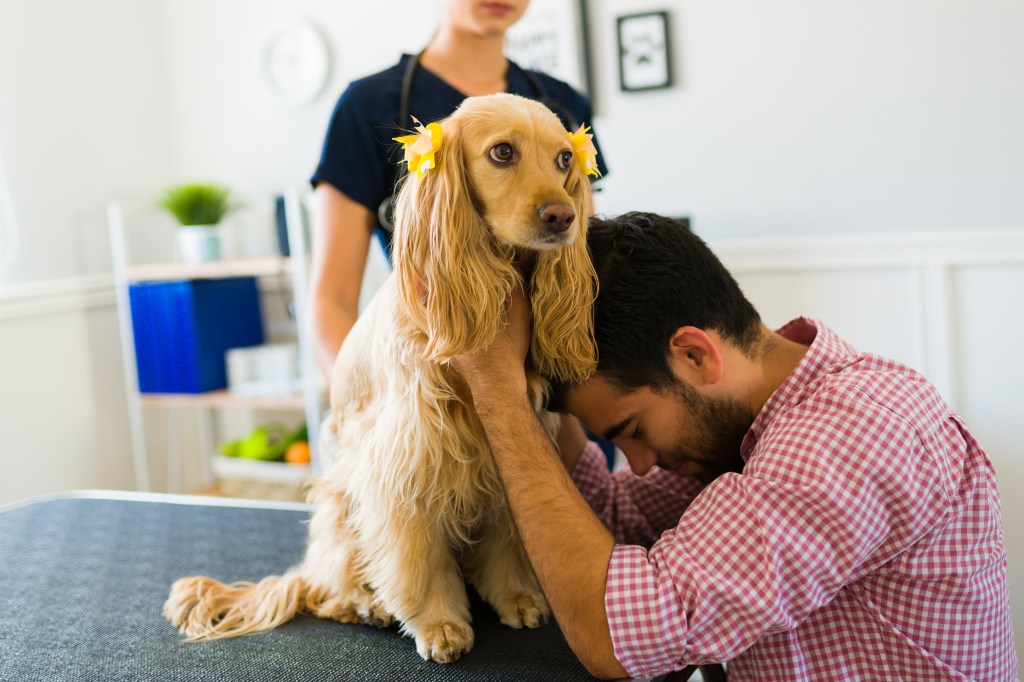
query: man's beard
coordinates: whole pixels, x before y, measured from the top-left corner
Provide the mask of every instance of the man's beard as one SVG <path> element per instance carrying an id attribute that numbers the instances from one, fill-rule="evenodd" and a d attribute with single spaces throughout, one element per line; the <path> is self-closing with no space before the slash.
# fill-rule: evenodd
<path id="1" fill-rule="evenodd" d="M 705 484 L 725 473 L 742 471 L 745 463 L 740 452 L 742 442 L 754 418 L 741 402 L 731 399 L 714 399 L 703 396 L 688 384 L 678 380 L 670 389 L 677 399 L 691 411 L 695 427 L 701 429 L 693 440 L 680 449 L 690 452 L 703 471 L 697 475 Z"/>

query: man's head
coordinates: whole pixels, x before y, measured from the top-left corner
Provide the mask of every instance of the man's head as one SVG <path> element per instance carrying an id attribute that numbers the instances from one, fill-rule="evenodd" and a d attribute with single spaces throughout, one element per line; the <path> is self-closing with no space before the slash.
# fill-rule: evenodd
<path id="1" fill-rule="evenodd" d="M 644 473 L 655 464 L 710 480 L 722 472 L 741 468 L 739 445 L 756 412 L 743 397 L 742 377 L 753 370 L 766 343 L 760 318 L 730 274 L 703 241 L 677 221 L 653 214 L 629 213 L 613 219 L 591 219 L 588 242 L 600 285 L 594 312 L 598 357 L 597 374 L 588 382 L 555 392 L 569 412 L 581 418 L 594 432 L 613 440 L 624 451 L 635 473 Z"/>
<path id="2" fill-rule="evenodd" d="M 624 389 L 647 387 L 663 389 L 671 386 L 676 379 L 668 364 L 669 340 L 679 327 L 691 326 L 706 331 L 712 331 L 744 351 L 753 354 L 760 336 L 761 324 L 759 316 L 731 275 L 703 241 L 679 222 L 659 215 L 633 212 L 611 219 L 591 219 L 588 243 L 600 286 L 595 308 L 595 335 L 599 351 L 598 372 L 610 382 Z"/>

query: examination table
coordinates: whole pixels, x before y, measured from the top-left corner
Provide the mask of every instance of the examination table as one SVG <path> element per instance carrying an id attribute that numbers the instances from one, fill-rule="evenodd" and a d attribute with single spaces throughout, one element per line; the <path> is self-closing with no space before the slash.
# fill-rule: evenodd
<path id="1" fill-rule="evenodd" d="M 301 616 L 274 631 L 214 642 L 188 643 L 160 614 L 172 581 L 188 575 L 207 575 L 224 581 L 253 580 L 280 573 L 301 560 L 304 550 L 309 509 L 301 505 L 253 503 L 212 498 L 85 492 L 25 502 L 0 508 L 0 680 L 23 682 L 119 681 L 322 682 L 337 680 L 517 680 L 591 680 L 553 621 L 536 630 L 514 630 L 500 625 L 494 612 L 471 592 L 475 646 L 454 665 L 426 662 L 417 655 L 413 639 L 400 636 L 396 627 L 384 630 Z"/>

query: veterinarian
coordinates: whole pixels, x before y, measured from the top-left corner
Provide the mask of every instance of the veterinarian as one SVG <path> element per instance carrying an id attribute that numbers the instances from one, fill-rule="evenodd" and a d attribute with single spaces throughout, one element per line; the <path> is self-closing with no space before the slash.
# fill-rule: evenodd
<path id="1" fill-rule="evenodd" d="M 489 348 L 456 361 L 472 390 L 528 554 L 567 640 L 586 667 L 598 677 L 655 676 L 692 664 L 728 661 L 729 680 L 1015 680 L 1016 670 L 998 493 L 991 462 L 968 430 L 924 377 L 898 362 L 859 352 L 820 321 L 798 317 L 775 332 L 764 326 L 732 277 L 701 240 L 666 217 L 629 213 L 614 220 L 593 220 L 588 240 L 601 284 L 594 315 L 599 358 L 597 375 L 563 391 L 568 411 L 621 447 L 633 471 L 609 473 L 599 453 L 580 436 L 577 447 L 558 453 L 541 428 L 526 398 L 523 365 L 528 344 L 529 310 L 520 296 L 511 304 L 509 325 Z"/>
<path id="2" fill-rule="evenodd" d="M 412 115 L 425 124 L 449 116 L 467 96 L 508 92 L 536 99 L 548 105 L 572 131 L 593 119 L 588 99 L 567 84 L 541 73 L 523 69 L 503 56 L 505 33 L 526 11 L 530 0 L 503 0 L 494 3 L 477 0 L 441 0 L 442 16 L 439 28 L 426 48 L 417 55 L 403 55 L 395 66 L 351 83 L 338 100 L 328 127 L 319 163 L 311 180 L 315 190 L 311 283 L 312 334 L 317 362 L 327 377 L 343 340 L 355 322 L 370 239 L 375 231 L 390 255 L 392 196 L 399 178 L 401 150 L 391 139 L 413 127 Z M 599 170 L 606 175 L 603 156 L 598 156 Z"/>

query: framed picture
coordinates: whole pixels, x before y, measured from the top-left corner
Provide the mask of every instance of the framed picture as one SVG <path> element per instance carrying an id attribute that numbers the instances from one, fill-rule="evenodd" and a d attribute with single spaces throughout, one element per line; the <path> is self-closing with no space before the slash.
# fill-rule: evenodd
<path id="1" fill-rule="evenodd" d="M 617 18 L 617 36 L 619 63 L 620 89 L 624 91 L 640 91 L 670 87 L 672 82 L 670 50 L 667 11 L 655 12 L 622 16 Z"/>
<path id="2" fill-rule="evenodd" d="M 589 53 L 590 49 L 586 0 L 532 0 L 523 18 L 507 31 L 506 52 L 508 57 L 524 68 L 541 71 L 568 83 L 594 100 L 594 92 Z"/>

